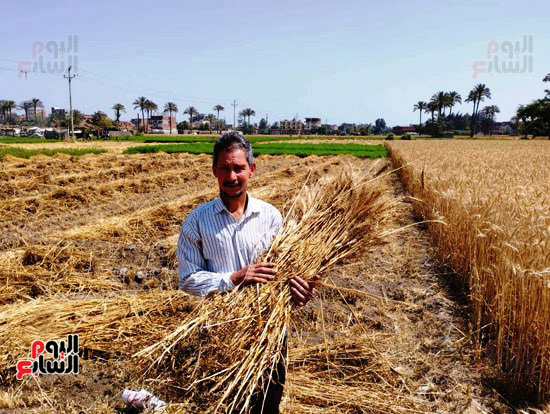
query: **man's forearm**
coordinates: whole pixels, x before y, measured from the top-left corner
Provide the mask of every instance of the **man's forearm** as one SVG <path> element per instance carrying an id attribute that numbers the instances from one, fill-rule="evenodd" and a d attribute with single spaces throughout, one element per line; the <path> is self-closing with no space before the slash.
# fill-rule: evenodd
<path id="1" fill-rule="evenodd" d="M 235 286 L 231 279 L 232 272 L 225 272 L 221 273 L 205 271 L 198 271 L 180 278 L 180 281 L 178 287 L 188 293 L 197 296 L 205 296 L 211 293 L 222 292 L 226 292 L 233 289 Z"/>

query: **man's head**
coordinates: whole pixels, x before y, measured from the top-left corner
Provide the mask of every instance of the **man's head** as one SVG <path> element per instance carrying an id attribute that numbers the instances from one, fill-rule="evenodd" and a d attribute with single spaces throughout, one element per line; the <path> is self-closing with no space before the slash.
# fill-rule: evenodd
<path id="1" fill-rule="evenodd" d="M 238 198 L 246 191 L 249 178 L 253 177 L 256 167 L 253 158 L 252 147 L 245 137 L 237 133 L 231 132 L 222 134 L 214 145 L 213 164 L 213 174 L 217 177 L 221 195 L 230 198 Z"/>

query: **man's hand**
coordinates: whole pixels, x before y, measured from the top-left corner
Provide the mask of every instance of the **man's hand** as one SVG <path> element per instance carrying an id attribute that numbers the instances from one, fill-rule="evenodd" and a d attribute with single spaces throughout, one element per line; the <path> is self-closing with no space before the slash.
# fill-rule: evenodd
<path id="1" fill-rule="evenodd" d="M 232 274 L 230 278 L 234 285 L 236 286 L 241 284 L 246 285 L 256 283 L 265 283 L 274 280 L 276 276 L 276 274 L 273 263 L 266 262 L 262 263 L 254 264 L 245 267 L 242 269 Z"/>
<path id="2" fill-rule="evenodd" d="M 295 277 L 289 280 L 290 285 L 290 289 L 292 298 L 295 304 L 299 306 L 303 306 L 310 300 L 311 300 L 316 291 L 313 286 L 313 284 L 309 284 L 299 277 Z"/>

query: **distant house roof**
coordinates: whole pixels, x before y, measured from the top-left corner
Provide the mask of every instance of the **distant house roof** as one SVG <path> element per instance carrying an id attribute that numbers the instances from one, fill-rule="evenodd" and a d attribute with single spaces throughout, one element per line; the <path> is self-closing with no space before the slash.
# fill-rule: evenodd
<path id="1" fill-rule="evenodd" d="M 415 132 L 416 130 L 417 129 L 413 126 L 396 126 L 392 128 L 392 132 L 399 134 L 410 132 Z"/>
<path id="2" fill-rule="evenodd" d="M 124 121 L 120 121 L 120 127 L 128 129 L 133 129 L 135 126 L 132 122 Z"/>

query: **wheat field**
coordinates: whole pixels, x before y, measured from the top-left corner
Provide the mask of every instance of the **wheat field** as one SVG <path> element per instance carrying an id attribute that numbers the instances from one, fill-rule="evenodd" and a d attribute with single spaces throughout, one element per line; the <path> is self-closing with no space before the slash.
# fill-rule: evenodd
<path id="1" fill-rule="evenodd" d="M 487 354 L 500 364 L 508 382 L 516 394 L 533 393 L 542 401 L 550 396 L 550 149 L 547 142 L 497 142 L 420 141 L 416 142 L 398 142 L 390 144 L 392 161 L 400 168 L 402 180 L 415 199 L 415 209 L 424 219 L 433 220 L 429 227 L 441 259 L 462 277 L 469 291 L 474 323 L 473 329 L 481 343 L 485 344 Z"/>

